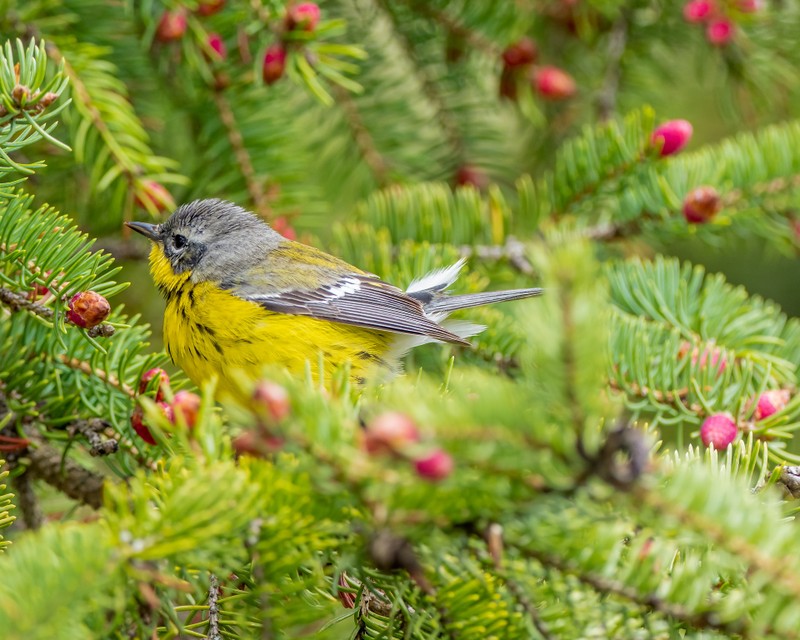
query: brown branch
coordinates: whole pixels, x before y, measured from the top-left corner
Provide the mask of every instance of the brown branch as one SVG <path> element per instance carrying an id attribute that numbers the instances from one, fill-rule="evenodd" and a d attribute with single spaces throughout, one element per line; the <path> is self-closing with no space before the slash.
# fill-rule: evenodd
<path id="1" fill-rule="evenodd" d="M 89 376 L 95 377 L 109 385 L 121 391 L 131 397 L 135 397 L 135 391 L 128 385 L 120 381 L 112 374 L 108 374 L 103 370 L 93 368 L 89 362 L 80 360 L 76 358 L 70 358 L 64 354 L 60 354 L 56 357 L 60 362 L 70 368 L 80 371 Z"/>
<path id="2" fill-rule="evenodd" d="M 10 480 L 15 493 L 17 505 L 19 506 L 24 524 L 28 529 L 35 530 L 39 529 L 44 523 L 44 516 L 40 504 L 33 487 L 33 474 L 28 471 L 26 471 Z M 9 463 L 10 469 L 13 463 Z M 13 466 L 17 466 L 15 462 Z"/>
<path id="3" fill-rule="evenodd" d="M 363 121 L 356 105 L 349 93 L 338 85 L 332 85 L 331 90 L 334 97 L 341 108 L 352 132 L 353 138 L 361 155 L 373 174 L 379 187 L 384 187 L 389 184 L 388 173 L 388 164 L 377 148 L 371 134 Z"/>
<path id="4" fill-rule="evenodd" d="M 115 332 L 115 328 L 111 325 L 106 323 L 102 323 L 89 328 L 85 331 L 87 335 L 92 338 L 96 338 L 100 337 L 107 338 L 113 336 Z"/>
<path id="5" fill-rule="evenodd" d="M 41 439 L 35 439 L 36 443 L 29 448 L 27 456 L 29 460 L 28 472 L 41 479 L 68 496 L 92 507 L 98 509 L 102 506 L 104 477 L 85 468 L 66 457 L 62 451 L 51 446 Z"/>
<path id="6" fill-rule="evenodd" d="M 245 145 L 243 137 L 238 127 L 235 115 L 229 102 L 221 92 L 216 91 L 212 94 L 222 122 L 227 132 L 228 137 L 241 173 L 244 179 L 251 199 L 258 214 L 267 219 L 272 216 L 272 210 L 269 204 L 261 183 L 256 173 L 249 153 Z"/>
<path id="7" fill-rule="evenodd" d="M 653 398 L 658 402 L 664 404 L 668 404 L 679 408 L 683 407 L 687 408 L 694 413 L 701 415 L 705 412 L 704 408 L 699 404 L 695 403 L 687 405 L 685 401 L 687 400 L 689 392 L 688 388 L 683 388 L 672 391 L 662 391 L 639 385 L 633 382 L 626 382 L 624 387 L 616 379 L 610 379 L 608 383 L 609 387 L 613 390 L 619 392 L 638 396 L 642 398 Z"/>
<path id="8" fill-rule="evenodd" d="M 88 442 L 90 446 L 89 452 L 93 456 L 105 456 L 118 452 L 119 445 L 116 439 L 106 437 L 106 438 L 101 437 L 100 433 L 105 431 L 110 426 L 106 421 L 96 418 L 86 420 L 78 420 L 68 426 L 67 431 L 70 435 L 74 436 L 78 434 L 82 435 Z"/>
<path id="9" fill-rule="evenodd" d="M 525 275 L 533 275 L 534 269 L 527 257 L 526 247 L 523 243 L 512 236 L 508 236 L 504 245 L 481 245 L 475 246 L 465 245 L 461 247 L 459 251 L 462 256 L 467 257 L 476 257 L 482 260 L 489 260 L 494 261 L 507 260 L 516 270 Z"/>
<path id="10" fill-rule="evenodd" d="M 222 636 L 219 629 L 219 615 L 220 613 L 218 603 L 220 593 L 218 577 L 212 573 L 210 576 L 210 583 L 208 597 L 208 632 L 207 636 L 208 640 L 222 640 Z"/>
<path id="11" fill-rule="evenodd" d="M 32 301 L 22 295 L 0 286 L 0 302 L 6 305 L 13 311 L 23 309 L 45 319 L 49 320 L 54 317 L 54 311 L 50 308 Z"/>

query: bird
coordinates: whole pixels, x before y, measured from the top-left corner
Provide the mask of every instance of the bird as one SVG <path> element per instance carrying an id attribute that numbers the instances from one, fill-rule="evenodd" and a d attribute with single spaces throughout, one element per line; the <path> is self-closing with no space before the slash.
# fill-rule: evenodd
<path id="1" fill-rule="evenodd" d="M 448 320 L 447 315 L 460 309 L 537 296 L 543 289 L 533 288 L 453 295 L 446 292 L 465 264 L 465 259 L 416 279 L 404 290 L 316 248 L 285 238 L 258 216 L 233 203 L 219 199 L 200 199 L 181 205 L 161 224 L 133 221 L 125 224 L 153 242 L 149 259 L 152 279 L 166 301 L 163 329 L 164 342 L 168 355 L 198 387 L 215 378 L 217 397 L 242 398 L 242 380 L 258 381 L 267 365 L 284 367 L 294 374 L 303 374 L 311 364 L 312 375 L 319 375 L 315 368 L 321 362 L 323 384 L 337 368 L 349 362 L 351 380 L 358 385 L 385 372 L 399 372 L 401 358 L 409 349 L 432 341 L 469 346 L 468 339 L 486 328 L 469 322 Z"/>

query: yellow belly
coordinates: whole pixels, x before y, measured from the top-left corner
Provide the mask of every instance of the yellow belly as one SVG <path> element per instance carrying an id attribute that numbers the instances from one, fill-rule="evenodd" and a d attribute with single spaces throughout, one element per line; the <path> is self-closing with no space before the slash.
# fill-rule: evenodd
<path id="1" fill-rule="evenodd" d="M 266 365 L 283 367 L 296 374 L 302 374 L 309 363 L 312 375 L 318 377 L 320 359 L 323 364 L 323 379 L 327 383 L 335 369 L 349 361 L 352 381 L 360 382 L 377 368 L 388 365 L 382 360 L 388 351 L 392 336 L 386 333 L 299 316 L 269 312 L 256 304 L 239 298 L 208 283 L 194 285 L 187 281 L 168 297 L 164 320 L 164 338 L 167 351 L 174 362 L 181 367 L 194 383 L 200 386 L 213 377 L 218 379 L 217 396 L 241 397 L 240 381 L 243 373 L 247 380 L 261 379 Z"/>

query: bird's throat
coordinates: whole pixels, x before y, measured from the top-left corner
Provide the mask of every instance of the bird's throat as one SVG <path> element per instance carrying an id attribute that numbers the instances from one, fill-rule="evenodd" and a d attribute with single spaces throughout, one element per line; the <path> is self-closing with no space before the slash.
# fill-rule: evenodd
<path id="1" fill-rule="evenodd" d="M 173 270 L 169 260 L 165 255 L 161 246 L 156 244 L 152 247 L 149 259 L 150 267 L 150 271 L 154 282 L 164 297 L 169 298 L 174 295 L 180 290 L 190 277 L 191 273 L 189 271 L 176 275 Z"/>

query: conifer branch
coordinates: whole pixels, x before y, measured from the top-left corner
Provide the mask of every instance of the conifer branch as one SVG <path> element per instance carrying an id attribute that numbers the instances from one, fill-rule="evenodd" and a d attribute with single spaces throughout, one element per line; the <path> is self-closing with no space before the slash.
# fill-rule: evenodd
<path id="1" fill-rule="evenodd" d="M 559 292 L 559 300 L 562 318 L 562 325 L 563 335 L 561 356 L 565 372 L 565 397 L 571 417 L 572 425 L 575 434 L 580 440 L 586 420 L 580 401 L 576 393 L 578 386 L 577 373 L 576 369 L 577 363 L 576 355 L 574 351 L 575 337 L 575 327 L 573 319 L 571 293 L 565 285 Z"/>
<path id="2" fill-rule="evenodd" d="M 634 382 L 629 382 L 623 386 L 620 382 L 614 379 L 609 379 L 609 386 L 612 390 L 623 393 L 631 394 L 643 398 L 655 398 L 659 403 L 672 405 L 676 408 L 686 408 L 698 415 L 703 415 L 705 412 L 704 408 L 698 403 L 685 404 L 689 394 L 689 389 L 685 387 L 683 388 L 670 391 L 664 391 L 656 389 L 652 389 L 646 386 L 640 386 Z"/>
<path id="3" fill-rule="evenodd" d="M 555 218 L 566 214 L 571 209 L 594 195 L 600 188 L 606 184 L 619 180 L 624 177 L 646 159 L 646 153 L 643 151 L 629 161 L 620 163 L 614 167 L 597 181 L 586 184 L 581 190 L 574 193 L 563 203 L 560 208 L 553 210 L 550 215 Z"/>
<path id="4" fill-rule="evenodd" d="M 522 586 L 512 578 L 504 568 L 503 563 L 504 544 L 503 535 L 503 527 L 498 523 L 492 523 L 487 527 L 484 538 L 486 543 L 486 548 L 492 561 L 493 566 L 498 575 L 503 581 L 507 589 L 514 597 L 528 616 L 533 624 L 544 640 L 556 640 L 555 636 L 551 633 L 548 627 L 541 618 L 537 609 L 531 601 Z"/>
<path id="5" fill-rule="evenodd" d="M 91 96 L 84 82 L 54 44 L 48 42 L 47 49 L 49 57 L 59 64 L 63 64 L 65 74 L 69 78 L 71 87 L 76 99 L 76 103 L 82 106 L 93 127 L 100 135 L 109 151 L 116 165 L 120 168 L 120 172 L 130 184 L 137 172 L 137 168 L 119 144 L 115 137 L 111 132 Z"/>
<path id="6" fill-rule="evenodd" d="M 98 379 L 132 398 L 136 395 L 135 390 L 112 374 L 106 372 L 101 369 L 94 368 L 89 362 L 59 354 L 56 359 L 66 366 Z M 119 447 L 121 447 L 136 459 L 137 463 L 143 467 L 152 470 L 157 468 L 156 462 L 144 456 L 137 445 L 131 440 L 108 426 L 103 432 L 107 440 L 99 443 L 100 451 L 107 451 L 115 445 L 108 443 L 108 439 L 116 440 Z M 97 423 L 89 421 L 93 428 Z"/>
<path id="7" fill-rule="evenodd" d="M 76 358 L 71 358 L 63 354 L 59 354 L 57 358 L 60 362 L 70 368 L 80 371 L 86 375 L 95 377 L 112 387 L 118 389 L 132 398 L 136 395 L 133 388 L 118 379 L 113 374 L 109 374 L 102 370 L 94 368 L 89 362 L 80 360 Z"/>
<path id="8" fill-rule="evenodd" d="M 523 556 L 534 560 L 563 574 L 571 576 L 600 593 L 618 596 L 634 603 L 650 611 L 659 613 L 697 629 L 714 630 L 735 635 L 739 634 L 744 638 L 748 637 L 744 621 L 728 622 L 719 621 L 713 612 L 696 613 L 677 604 L 666 601 L 655 593 L 644 594 L 610 578 L 586 572 L 553 555 L 526 547 L 516 547 L 517 551 Z"/>
<path id="9" fill-rule="evenodd" d="M 371 134 L 364 122 L 353 99 L 347 91 L 338 85 L 333 84 L 331 88 L 332 94 L 344 113 L 347 122 L 350 128 L 353 138 L 360 153 L 373 175 L 378 186 L 383 187 L 387 186 L 390 181 L 388 177 L 388 163 L 379 151 Z"/>
<path id="10" fill-rule="evenodd" d="M 756 184 L 745 189 L 734 189 L 724 194 L 722 198 L 722 204 L 723 208 L 733 207 L 739 204 L 749 205 L 751 196 L 760 197 L 774 195 L 794 190 L 800 188 L 800 174 L 776 178 L 767 182 Z"/>
<path id="11" fill-rule="evenodd" d="M 263 565 L 260 561 L 260 554 L 256 547 L 256 543 L 259 538 L 263 522 L 262 518 L 256 518 L 250 522 L 248 529 L 248 535 L 245 541 L 245 545 L 250 551 L 252 563 L 252 574 L 253 578 L 257 584 L 265 584 L 265 574 Z M 274 640 L 275 636 L 270 612 L 271 608 L 270 596 L 266 589 L 259 589 L 259 604 L 261 628 L 260 640 Z"/>
<path id="12" fill-rule="evenodd" d="M 415 51 L 414 46 L 407 33 L 403 30 L 402 25 L 396 13 L 387 0 L 376 0 L 391 21 L 396 35 L 407 57 L 412 64 L 417 76 L 419 77 L 422 89 L 430 102 L 434 106 L 437 118 L 447 139 L 452 147 L 459 164 L 463 163 L 465 154 L 465 146 L 458 125 L 448 107 L 435 81 L 427 70 L 422 65 Z"/>
<path id="13" fill-rule="evenodd" d="M 6 304 L 13 311 L 23 309 L 45 319 L 50 320 L 55 316 L 54 311 L 49 307 L 32 301 L 26 297 L 11 291 L 0 286 L 0 303 Z M 86 334 L 93 338 L 100 337 L 109 337 L 113 335 L 115 330 L 112 325 L 106 323 L 102 323 L 86 330 Z"/>
<path id="14" fill-rule="evenodd" d="M 600 121 L 605 121 L 613 117 L 616 111 L 617 97 L 621 73 L 621 61 L 625 51 L 628 37 L 628 18 L 624 11 L 616 20 L 609 35 L 609 39 L 607 51 L 607 68 L 604 82 L 597 96 L 596 107 Z"/>
<path id="15" fill-rule="evenodd" d="M 258 214 L 266 219 L 270 219 L 272 215 L 272 210 L 262 187 L 262 183 L 256 173 L 249 152 L 246 147 L 243 137 L 237 123 L 235 114 L 229 102 L 221 91 L 214 91 L 212 95 L 221 119 L 225 129 L 241 174 L 246 184 L 249 195 Z"/>
<path id="16" fill-rule="evenodd" d="M 716 521 L 698 512 L 687 509 L 671 501 L 663 499 L 658 492 L 639 485 L 632 493 L 634 499 L 661 513 L 671 514 L 683 523 L 698 531 L 703 531 L 704 535 L 720 546 L 745 559 L 752 569 L 762 571 L 770 576 L 772 585 L 780 585 L 796 599 L 800 598 L 800 577 L 791 571 L 791 565 L 779 558 L 770 557 L 730 530 L 726 530 Z"/>
<path id="17" fill-rule="evenodd" d="M 730 210 L 740 207 L 752 207 L 754 198 L 766 197 L 794 191 L 800 187 L 800 175 L 781 177 L 745 188 L 736 188 L 725 193 L 721 199 L 721 206 L 723 210 Z M 606 222 L 587 228 L 584 233 L 587 238 L 599 241 L 615 241 L 640 234 L 647 223 L 663 221 L 664 218 L 644 209 L 635 219 L 615 222 Z"/>
<path id="18" fill-rule="evenodd" d="M 499 59 L 502 53 L 501 48 L 484 35 L 463 25 L 456 19 L 444 12 L 432 8 L 428 2 L 417 0 L 403 0 L 409 6 L 432 19 L 453 35 L 466 41 L 475 49 L 481 51 L 488 57 L 494 59 Z"/>

